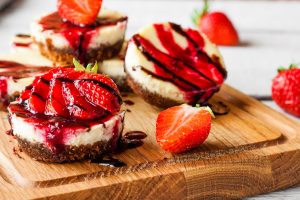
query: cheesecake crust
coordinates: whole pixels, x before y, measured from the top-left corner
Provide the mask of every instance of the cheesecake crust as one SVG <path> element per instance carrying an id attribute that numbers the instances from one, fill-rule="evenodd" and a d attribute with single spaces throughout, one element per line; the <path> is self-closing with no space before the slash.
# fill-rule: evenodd
<path id="1" fill-rule="evenodd" d="M 166 108 L 181 104 L 180 103 L 169 98 L 162 97 L 161 95 L 156 93 L 150 92 L 144 89 L 139 83 L 135 82 L 133 78 L 127 73 L 126 72 L 126 76 L 127 82 L 128 84 L 135 93 L 139 95 L 148 103 L 155 106 L 162 108 Z"/>
<path id="2" fill-rule="evenodd" d="M 78 161 L 88 159 L 94 159 L 110 153 L 114 150 L 115 147 L 112 139 L 106 142 L 104 141 L 100 141 L 93 144 L 77 146 L 64 146 L 64 149 L 58 153 L 55 153 L 43 144 L 39 143 L 32 143 L 25 139 L 16 136 L 20 149 L 28 155 L 35 160 L 46 162 L 57 163 L 65 163 Z"/>
<path id="3" fill-rule="evenodd" d="M 64 66 L 68 66 L 73 65 L 73 58 L 76 57 L 75 53 L 74 53 L 73 49 L 57 49 L 54 45 L 53 47 L 52 40 L 47 38 L 46 43 L 37 42 L 33 37 L 33 42 L 37 45 L 41 54 L 49 59 L 56 65 Z M 122 40 L 120 40 L 114 44 L 110 45 L 101 45 L 99 48 L 95 49 L 89 49 L 87 53 L 86 54 L 86 58 L 85 58 L 87 63 L 94 63 L 97 61 L 102 61 L 106 59 L 109 59 L 118 55 L 121 50 L 124 40 L 123 38 Z"/>

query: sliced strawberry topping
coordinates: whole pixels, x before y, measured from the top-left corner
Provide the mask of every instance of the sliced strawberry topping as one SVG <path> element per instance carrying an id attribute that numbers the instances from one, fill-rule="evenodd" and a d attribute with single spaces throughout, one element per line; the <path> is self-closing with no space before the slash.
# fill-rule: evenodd
<path id="1" fill-rule="evenodd" d="M 103 116 L 105 111 L 102 108 L 96 107 L 88 102 L 85 97 L 86 96 L 81 95 L 73 83 L 67 82 L 63 84 L 63 92 L 65 99 L 70 115 L 76 118 L 85 119 L 92 119 L 97 118 Z"/>
<path id="2" fill-rule="evenodd" d="M 161 112 L 158 117 L 156 124 L 156 138 L 158 143 L 164 150 L 175 153 L 180 153 L 190 149 L 196 147 L 204 142 L 208 136 L 211 126 L 211 114 L 209 108 L 197 108 L 186 105 L 182 105 L 173 107 Z"/>
<path id="3" fill-rule="evenodd" d="M 49 91 L 50 90 L 46 103 L 45 112 L 45 114 L 50 115 L 57 116 L 61 116 L 65 117 L 69 116 L 69 113 L 67 107 L 66 109 L 66 104 L 63 96 L 62 89 L 62 83 L 60 80 L 56 79 L 54 79 L 51 83 L 50 87 Z"/>
<path id="4" fill-rule="evenodd" d="M 38 113 L 50 116 L 70 117 L 82 120 L 88 120 L 105 117 L 109 114 L 114 114 L 120 110 L 121 97 L 116 85 L 111 79 L 103 75 L 86 73 L 83 71 L 75 71 L 74 68 L 56 68 L 35 79 L 34 82 L 23 91 L 20 96 L 20 103 L 24 104 L 26 108 L 32 113 Z"/>
<path id="5" fill-rule="evenodd" d="M 104 85 L 98 84 L 102 82 L 97 82 L 93 80 L 80 80 L 82 81 L 77 81 L 75 82 L 75 86 L 81 94 L 85 94 L 85 96 L 88 101 L 92 102 L 96 105 L 112 113 L 114 113 L 120 110 L 120 104 L 118 100 L 118 97 L 114 95 L 111 91 L 102 87 Z"/>
<path id="6" fill-rule="evenodd" d="M 59 13 L 61 17 L 77 25 L 85 25 L 92 24 L 97 18 L 100 9 L 102 4 L 102 0 L 58 0 L 57 4 L 58 10 Z"/>
<path id="7" fill-rule="evenodd" d="M 44 113 L 46 104 L 46 99 L 48 98 L 49 88 L 49 81 L 41 77 L 33 87 L 31 90 L 32 91 L 30 96 L 28 100 L 29 102 L 29 108 L 35 113 Z"/>

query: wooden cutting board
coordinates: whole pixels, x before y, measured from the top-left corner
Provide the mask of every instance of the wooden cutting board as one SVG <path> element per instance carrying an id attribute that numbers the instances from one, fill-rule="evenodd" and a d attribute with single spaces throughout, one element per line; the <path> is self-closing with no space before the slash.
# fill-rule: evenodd
<path id="1" fill-rule="evenodd" d="M 127 163 L 127 167 L 117 168 L 105 167 L 85 162 L 79 162 L 71 164 L 48 164 L 32 160 L 23 153 L 19 152 L 20 157 L 14 154 L 13 149 L 16 145 L 15 141 L 4 132 L 10 128 L 7 119 L 7 113 L 1 112 L 0 159 L 0 197 L 10 199 L 51 197 L 51 199 L 63 199 L 67 198 L 80 199 L 87 198 L 110 199 L 189 199 L 214 198 L 227 199 L 245 197 L 289 187 L 300 182 L 300 143 L 299 139 L 300 129 L 299 123 L 293 121 L 225 84 L 220 92 L 213 99 L 226 103 L 231 109 L 230 114 L 219 116 L 214 120 L 211 133 L 205 144 L 190 152 L 179 155 L 172 155 L 161 150 L 155 142 L 155 120 L 160 109 L 154 107 L 146 103 L 140 98 L 132 94 L 125 98 L 136 102 L 131 106 L 125 106 L 132 111 L 126 114 L 125 131 L 140 130 L 148 134 L 144 145 L 138 148 L 129 150 L 115 157 Z"/>
<path id="2" fill-rule="evenodd" d="M 198 148 L 190 152 L 178 155 L 173 155 L 161 150 L 155 141 L 155 122 L 160 109 L 147 104 L 138 96 L 131 94 L 123 99 L 133 101 L 134 105 L 122 107 L 132 111 L 126 113 L 125 128 L 124 132 L 131 131 L 143 131 L 148 134 L 144 145 L 138 148 L 128 150 L 115 157 L 126 163 L 127 167 L 115 168 L 101 166 L 87 162 L 80 162 L 69 164 L 49 164 L 35 161 L 19 151 L 17 156 L 14 151 L 17 145 L 12 137 L 5 134 L 10 128 L 7 118 L 7 113 L 0 112 L 0 199 L 36 199 L 40 198 L 61 199 L 166 199 L 232 199 L 255 195 L 289 187 L 300 182 L 300 136 L 300 124 L 269 108 L 258 101 L 224 84 L 221 90 L 212 100 L 217 101 L 222 101 L 230 107 L 231 111 L 227 115 L 219 116 L 213 121 L 212 130 L 206 142 Z"/>

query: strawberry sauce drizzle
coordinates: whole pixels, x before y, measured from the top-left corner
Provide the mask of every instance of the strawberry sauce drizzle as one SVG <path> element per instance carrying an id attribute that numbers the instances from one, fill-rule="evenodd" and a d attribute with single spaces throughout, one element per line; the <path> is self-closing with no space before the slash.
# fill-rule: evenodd
<path id="1" fill-rule="evenodd" d="M 27 65 L 16 62 L 3 60 L 0 60 L 0 102 L 4 104 L 6 107 L 9 103 L 8 90 L 8 86 L 7 81 L 12 79 L 13 80 L 24 78 L 32 77 L 43 73 L 50 70 L 51 68 L 52 67 L 35 66 Z"/>
<path id="2" fill-rule="evenodd" d="M 0 60 L 0 76 L 9 77 L 13 77 L 11 78 L 17 79 L 31 77 L 41 74 L 50 70 L 52 67 L 41 66 L 37 66 L 27 65 L 20 63 L 12 61 Z"/>
<path id="3" fill-rule="evenodd" d="M 190 29 L 184 30 L 178 25 L 170 23 L 170 29 L 161 24 L 155 24 L 154 26 L 158 38 L 163 46 L 169 53 L 165 53 L 156 48 L 150 41 L 140 35 L 134 35 L 132 39 L 133 41 L 146 58 L 154 63 L 155 72 L 153 72 L 143 67 L 142 70 L 146 73 L 151 75 L 156 78 L 173 83 L 181 90 L 185 93 L 186 97 L 191 104 L 199 102 L 203 102 L 210 98 L 214 93 L 218 91 L 221 85 L 224 81 L 227 75 L 226 71 L 218 61 L 219 60 L 210 58 L 204 50 L 204 40 L 198 31 Z M 176 32 L 185 38 L 189 45 L 184 49 L 175 41 L 172 31 Z"/>
<path id="4" fill-rule="evenodd" d="M 59 33 L 63 35 L 69 43 L 73 50 L 73 52 L 80 61 L 82 63 L 86 64 L 86 58 L 89 45 L 92 37 L 97 31 L 97 29 L 106 26 L 110 26 L 115 25 L 120 22 L 127 21 L 127 17 L 123 17 L 118 19 L 98 18 L 93 24 L 86 26 L 81 27 L 73 24 L 67 21 L 65 21 L 59 16 L 58 12 L 54 12 L 42 18 L 39 22 L 42 26 L 44 31 L 48 30 L 52 30 L 56 33 Z"/>
<path id="5" fill-rule="evenodd" d="M 25 43 L 21 43 L 15 42 L 14 41 L 13 46 L 20 47 L 28 48 L 32 43 L 31 42 Z"/>
<path id="6" fill-rule="evenodd" d="M 22 117 L 28 122 L 33 124 L 36 129 L 41 133 L 47 146 L 54 152 L 58 153 L 63 151 L 65 142 L 68 138 L 80 131 L 89 130 L 94 125 L 101 123 L 105 126 L 105 122 L 107 121 L 119 111 L 122 101 L 117 87 L 111 79 L 103 75 L 95 74 L 87 74 L 83 72 L 76 71 L 72 68 L 54 68 L 47 73 L 41 76 L 37 76 L 31 85 L 26 87 L 20 96 L 18 104 L 11 104 L 9 107 L 10 111 L 20 117 Z M 114 124 L 113 137 L 113 143 L 117 143 L 120 119 Z"/>
<path id="7" fill-rule="evenodd" d="M 24 105 L 20 104 L 12 104 L 8 107 L 10 107 L 11 112 L 15 114 L 16 116 L 24 118 L 25 121 L 34 125 L 36 130 L 41 134 L 44 139 L 46 145 L 55 153 L 59 153 L 63 151 L 65 147 L 65 142 L 71 137 L 79 132 L 84 130 L 89 131 L 91 127 L 97 124 L 103 124 L 105 127 L 105 122 L 109 121 L 113 115 L 105 115 L 97 119 L 89 120 L 90 121 L 82 120 L 75 120 L 71 118 L 56 117 L 39 114 L 34 114 L 28 111 Z M 119 135 L 116 133 L 114 133 L 113 138 L 114 142 L 117 143 Z M 117 122 L 115 125 L 116 126 L 120 125 Z M 119 129 L 115 128 L 117 130 Z"/>
<path id="8" fill-rule="evenodd" d="M 0 101 L 4 103 L 6 105 L 8 104 L 7 100 L 8 90 L 7 79 L 3 77 L 0 77 Z"/>

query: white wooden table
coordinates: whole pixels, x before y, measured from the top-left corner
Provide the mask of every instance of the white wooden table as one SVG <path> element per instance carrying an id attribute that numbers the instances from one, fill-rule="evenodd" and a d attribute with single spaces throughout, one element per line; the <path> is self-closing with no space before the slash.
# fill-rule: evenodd
<path id="1" fill-rule="evenodd" d="M 224 57 L 229 73 L 227 83 L 250 95 L 261 96 L 270 96 L 272 78 L 276 75 L 276 70 L 279 65 L 287 66 L 291 63 L 300 63 L 300 1 L 256 1 L 226 0 L 224 1 L 212 1 L 212 8 L 217 10 L 219 9 L 225 11 L 235 24 L 240 34 L 242 45 L 238 47 L 221 47 L 221 51 Z M 191 0 L 104 0 L 104 6 L 113 9 L 121 11 L 128 14 L 129 18 L 129 23 L 127 36 L 129 37 L 134 33 L 142 26 L 148 23 L 163 21 L 171 21 L 188 26 L 192 26 L 190 18 L 192 11 L 196 8 L 200 9 L 202 5 L 201 1 Z M 56 1 L 52 0 L 14 0 L 16 3 L 10 8 L 0 14 L 0 53 L 3 54 L 10 52 L 10 41 L 14 34 L 19 33 L 25 33 L 29 32 L 29 22 L 42 14 L 56 9 Z M 300 199 L 300 187 L 295 187 L 286 190 L 251 198 L 250 199 Z M 281 112 L 283 112 L 271 101 L 263 101 L 268 105 Z"/>

